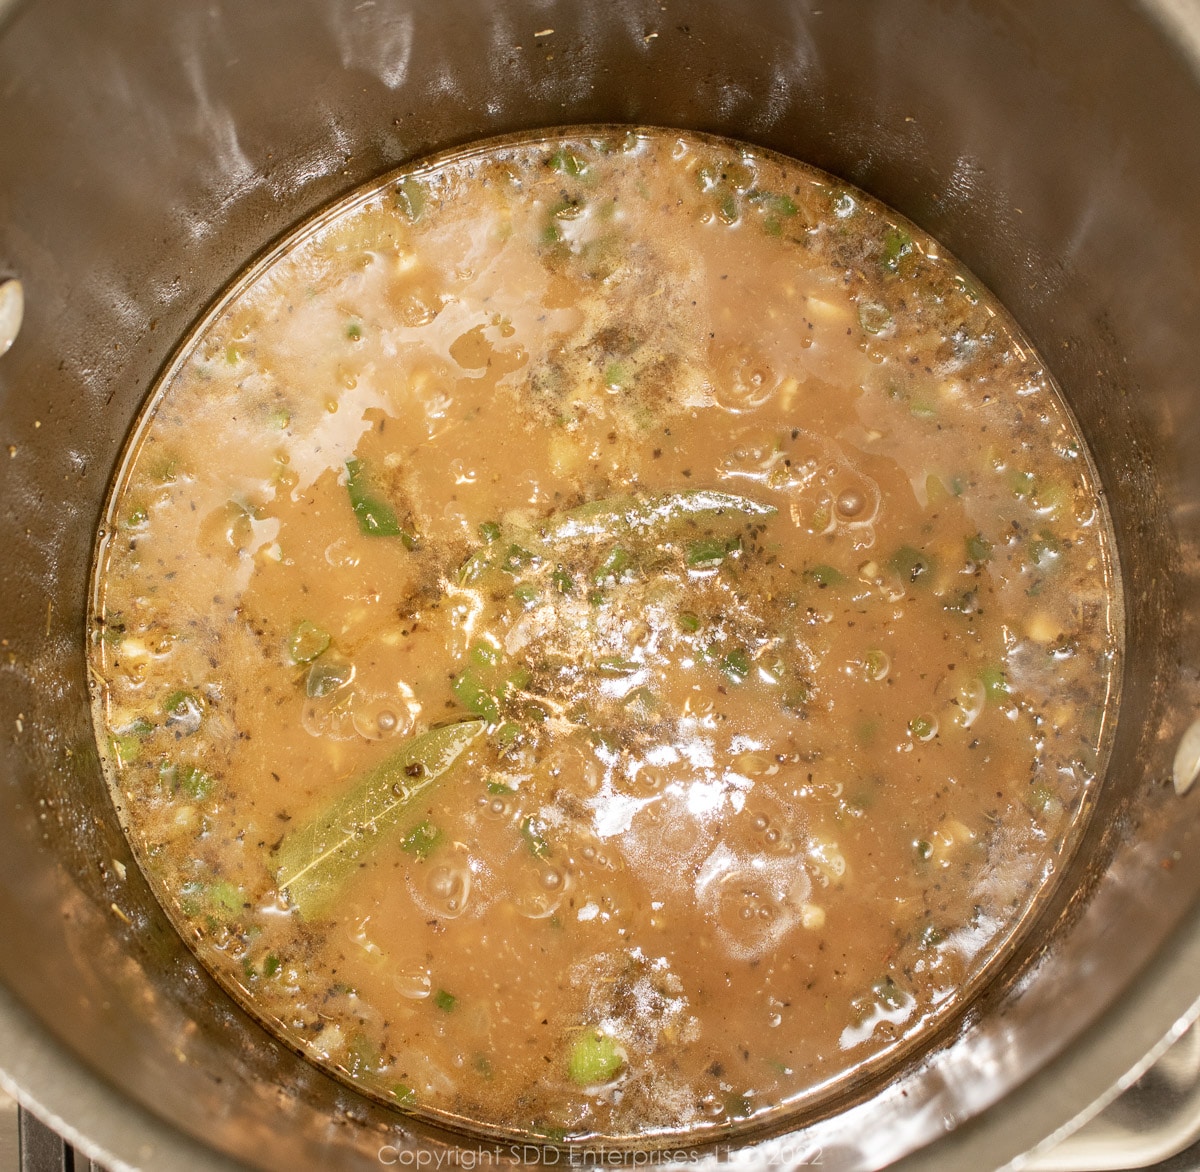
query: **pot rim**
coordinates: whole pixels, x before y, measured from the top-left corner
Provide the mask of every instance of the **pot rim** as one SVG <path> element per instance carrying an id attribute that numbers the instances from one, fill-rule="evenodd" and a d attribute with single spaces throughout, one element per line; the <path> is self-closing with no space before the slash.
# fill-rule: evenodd
<path id="1" fill-rule="evenodd" d="M 958 1172 L 963 1168 L 1021 1168 L 1025 1157 L 1047 1151 L 1096 1115 L 1165 1051 L 1200 1015 L 1200 901 L 1195 902 L 1157 953 L 1112 1004 L 1053 1058 L 989 1108 L 891 1166 L 902 1172 Z M 238 1172 L 248 1167 L 183 1132 L 112 1084 L 63 1043 L 6 988 L 0 984 L 0 1087 L 91 1159 L 113 1172 L 152 1168 L 170 1172 Z M 1200 86 L 1200 0 L 1138 0 L 1138 6 L 1176 48 Z M 0 32 L 23 9 L 23 0 L 0 0 Z"/>

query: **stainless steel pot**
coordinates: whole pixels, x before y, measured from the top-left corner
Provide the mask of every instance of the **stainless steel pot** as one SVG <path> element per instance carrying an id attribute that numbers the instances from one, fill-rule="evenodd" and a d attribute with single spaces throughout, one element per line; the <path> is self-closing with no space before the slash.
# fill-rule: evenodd
<path id="1" fill-rule="evenodd" d="M 84 649 L 89 558 L 104 493 L 126 430 L 174 341 L 251 254 L 324 202 L 411 156 L 498 132 L 570 123 L 628 121 L 711 130 L 772 147 L 851 179 L 920 223 L 961 256 L 1016 314 L 1063 385 L 1091 442 L 1113 511 L 1126 585 L 1129 662 L 1111 766 L 1083 844 L 1061 877 L 1057 895 L 1002 975 L 925 1057 L 883 1083 L 862 1085 L 838 1113 L 775 1137 L 749 1137 L 756 1157 L 796 1162 L 820 1149 L 826 1169 L 877 1167 L 907 1157 L 921 1168 L 994 1168 L 1061 1128 L 1193 1013 L 1200 990 L 1198 796 L 1177 797 L 1170 783 L 1175 744 L 1200 711 L 1200 386 L 1200 4 L 1182 0 L 532 0 L 127 0 L 116 6 L 73 0 L 0 1 L 0 272 L 24 279 L 26 324 L 0 370 L 0 1081 L 112 1168 L 371 1168 L 455 1144 L 337 1085 L 273 1041 L 226 998 L 172 932 L 131 862 L 99 775 L 86 703 Z"/>

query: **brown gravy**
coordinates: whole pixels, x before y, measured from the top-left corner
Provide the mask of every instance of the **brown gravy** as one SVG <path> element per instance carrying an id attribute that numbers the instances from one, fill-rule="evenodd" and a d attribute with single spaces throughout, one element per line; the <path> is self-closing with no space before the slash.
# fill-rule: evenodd
<path id="1" fill-rule="evenodd" d="M 1005 314 L 934 241 L 861 193 L 805 166 L 724 141 L 623 128 L 490 144 L 388 178 L 307 225 L 238 283 L 183 349 L 149 404 L 116 483 L 98 555 L 91 654 L 97 727 L 118 810 L 161 902 L 219 979 L 288 1042 L 367 1092 L 445 1121 L 551 1138 L 706 1132 L 830 1094 L 861 1068 L 898 1056 L 959 1008 L 1051 881 L 1089 802 L 1117 677 L 1120 604 L 1105 509 L 1082 442 L 1045 368 Z"/>

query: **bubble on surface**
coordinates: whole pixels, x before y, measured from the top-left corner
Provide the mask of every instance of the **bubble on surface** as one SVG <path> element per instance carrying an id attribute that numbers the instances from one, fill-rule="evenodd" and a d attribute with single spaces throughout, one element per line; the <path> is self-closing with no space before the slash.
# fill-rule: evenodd
<path id="1" fill-rule="evenodd" d="M 431 916 L 448 919 L 456 919 L 469 909 L 477 911 L 479 902 L 468 848 L 464 844 L 455 842 L 444 848 L 440 848 L 426 861 L 410 868 L 407 880 L 409 890 L 417 904 Z"/>

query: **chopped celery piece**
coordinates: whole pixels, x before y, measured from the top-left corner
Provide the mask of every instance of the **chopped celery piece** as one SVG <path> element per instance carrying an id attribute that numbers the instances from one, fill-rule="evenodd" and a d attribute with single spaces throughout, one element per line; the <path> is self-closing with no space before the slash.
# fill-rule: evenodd
<path id="1" fill-rule="evenodd" d="M 127 725 L 110 733 L 110 746 L 112 754 L 117 757 L 120 764 L 129 764 L 139 760 L 142 750 L 142 741 L 154 732 L 154 726 L 143 717 L 137 717 Z"/>
<path id="2" fill-rule="evenodd" d="M 1024 497 L 1033 492 L 1035 482 L 1033 474 L 1014 470 L 1010 473 L 1009 480 L 1010 486 L 1015 496 Z"/>
<path id="3" fill-rule="evenodd" d="M 162 709 L 167 715 L 167 723 L 186 733 L 194 733 L 199 726 L 204 712 L 204 705 L 197 696 L 193 696 L 191 692 L 177 691 L 171 693 L 162 703 Z"/>
<path id="4" fill-rule="evenodd" d="M 584 200 L 577 198 L 562 198 L 549 209 L 549 214 L 553 220 L 573 220 L 582 215 L 586 205 Z"/>
<path id="5" fill-rule="evenodd" d="M 970 560 L 978 565 L 985 563 L 989 559 L 993 546 L 982 535 L 978 533 L 965 539 L 967 555 Z"/>
<path id="6" fill-rule="evenodd" d="M 625 1064 L 625 1058 L 614 1039 L 593 1029 L 582 1034 L 573 1044 L 568 1058 L 568 1073 L 572 1081 L 583 1087 L 592 1086 L 609 1082 Z"/>
<path id="7" fill-rule="evenodd" d="M 606 555 L 597 568 L 593 575 L 593 581 L 600 585 L 610 578 L 619 581 L 626 570 L 630 568 L 633 560 L 628 550 L 621 546 L 614 546 Z"/>
<path id="8" fill-rule="evenodd" d="M 497 540 L 500 536 L 502 531 L 500 525 L 494 522 L 488 521 L 480 524 L 478 530 L 481 537 L 484 541 L 489 543 Z"/>
<path id="9" fill-rule="evenodd" d="M 883 242 L 882 263 L 883 267 L 891 272 L 898 272 L 901 266 L 901 260 L 913 251 L 913 242 L 911 236 L 903 226 L 895 225 L 890 227 L 885 234 Z"/>
<path id="10" fill-rule="evenodd" d="M 362 1031 L 356 1031 L 349 1040 L 346 1053 L 345 1066 L 351 1077 L 363 1077 L 380 1071 L 385 1065 L 379 1050 Z"/>
<path id="11" fill-rule="evenodd" d="M 529 550 L 514 542 L 510 544 L 506 552 L 500 568 L 506 572 L 515 575 L 535 561 L 535 555 Z"/>
<path id="12" fill-rule="evenodd" d="M 700 618 L 696 614 L 689 612 L 682 612 L 678 617 L 677 622 L 680 629 L 690 633 L 698 631 L 701 624 Z"/>
<path id="13" fill-rule="evenodd" d="M 1043 782 L 1038 782 L 1032 786 L 1026 803 L 1031 812 L 1037 815 L 1044 815 L 1058 805 L 1058 798 L 1053 788 Z"/>
<path id="14" fill-rule="evenodd" d="M 717 537 L 706 537 L 688 544 L 686 555 L 686 561 L 689 566 L 713 566 L 723 561 L 729 549 L 725 540 Z"/>
<path id="15" fill-rule="evenodd" d="M 526 816 L 520 824 L 520 833 L 532 855 L 539 859 L 548 857 L 552 851 L 546 838 L 540 832 L 541 828 L 532 816 Z"/>
<path id="16" fill-rule="evenodd" d="M 1002 669 L 996 666 L 989 666 L 982 670 L 979 677 L 984 686 L 987 698 L 994 701 L 1002 701 L 1010 695 L 1010 691 L 1005 674 Z"/>
<path id="17" fill-rule="evenodd" d="M 434 996 L 434 1002 L 438 1009 L 444 1012 L 448 1013 L 453 1011 L 457 1003 L 457 997 L 453 995 L 444 989 L 438 989 Z"/>
<path id="18" fill-rule="evenodd" d="M 859 321 L 865 332 L 872 334 L 879 334 L 885 331 L 892 323 L 892 314 L 887 307 L 877 302 L 862 302 L 859 307 Z"/>
<path id="19" fill-rule="evenodd" d="M 411 221 L 415 223 L 420 220 L 424 212 L 428 198 L 427 188 L 421 181 L 412 176 L 407 176 L 397 185 L 396 194 L 396 205 L 407 217 Z"/>
<path id="20" fill-rule="evenodd" d="M 571 151 L 568 147 L 564 146 L 550 156 L 546 165 L 551 169 L 572 177 L 579 177 L 585 175 L 588 170 L 588 165 L 585 159 Z"/>
<path id="21" fill-rule="evenodd" d="M 499 663 L 501 656 L 499 648 L 482 639 L 472 643 L 470 649 L 470 657 L 473 663 L 481 667 L 494 666 Z"/>
<path id="22" fill-rule="evenodd" d="M 348 496 L 361 533 L 370 536 L 398 536 L 407 548 L 415 548 L 416 536 L 403 528 L 391 506 L 372 491 L 368 482 L 369 478 L 362 461 L 355 457 L 346 461 Z"/>
<path id="23" fill-rule="evenodd" d="M 174 794 L 181 794 L 195 801 L 203 800 L 211 791 L 215 781 L 210 774 L 192 765 L 181 765 L 171 762 L 164 762 L 159 769 L 159 782 Z"/>
<path id="24" fill-rule="evenodd" d="M 310 663 L 321 655 L 330 645 L 330 636 L 325 630 L 305 618 L 298 623 L 289 640 L 289 653 L 294 663 L 301 664 Z"/>
<path id="25" fill-rule="evenodd" d="M 950 612 L 971 615 L 979 612 L 978 595 L 974 590 L 967 590 L 958 593 L 946 599 L 943 603 L 943 610 Z"/>
<path id="26" fill-rule="evenodd" d="M 491 722 L 497 721 L 500 716 L 499 702 L 480 679 L 473 668 L 469 667 L 456 677 L 452 684 L 452 690 L 460 702 L 475 715 L 486 719 Z"/>
<path id="27" fill-rule="evenodd" d="M 1071 501 L 1071 494 L 1065 486 L 1057 482 L 1047 484 L 1039 483 L 1035 486 L 1033 505 L 1040 512 L 1048 513 L 1052 518 L 1059 518 L 1068 507 Z"/>
<path id="28" fill-rule="evenodd" d="M 926 585 L 935 568 L 934 559 L 929 555 L 910 546 L 903 546 L 892 558 L 889 563 L 892 570 L 908 583 Z"/>
<path id="29" fill-rule="evenodd" d="M 441 779 L 485 729 L 483 721 L 473 720 L 432 729 L 412 738 L 365 775 L 315 819 L 284 837 L 277 856 L 276 882 L 303 918 L 319 918 L 335 904 L 342 884 L 383 836 L 398 826 L 416 798 Z"/>
<path id="30" fill-rule="evenodd" d="M 306 680 L 306 694 L 311 698 L 323 698 L 349 684 L 354 677 L 354 666 L 346 660 L 328 658 L 316 660 L 309 669 Z"/>
<path id="31" fill-rule="evenodd" d="M 243 893 L 238 887 L 226 880 L 217 880 L 207 887 L 205 894 L 206 901 L 212 910 L 224 912 L 230 915 L 238 915 L 244 910 L 245 900 Z"/>
<path id="32" fill-rule="evenodd" d="M 513 590 L 513 596 L 524 608 L 529 608 L 537 604 L 540 598 L 540 594 L 536 586 L 531 583 L 519 583 Z"/>
<path id="33" fill-rule="evenodd" d="M 801 681 L 794 684 L 784 692 L 781 703 L 785 711 L 798 714 L 804 713 L 805 705 L 809 702 L 811 693 L 809 687 Z"/>
<path id="34" fill-rule="evenodd" d="M 607 366 L 604 375 L 604 382 L 607 387 L 619 389 L 624 389 L 631 385 L 632 377 L 627 366 L 618 362 L 613 362 Z"/>
<path id="35" fill-rule="evenodd" d="M 740 1094 L 728 1094 L 724 1102 L 726 1114 L 733 1119 L 742 1119 L 749 1118 L 753 1113 L 753 1103 L 748 1095 Z"/>
<path id="36" fill-rule="evenodd" d="M 832 566 L 822 564 L 807 569 L 804 573 L 805 578 L 820 588 L 838 585 L 845 581 L 845 575 Z"/>
<path id="37" fill-rule="evenodd" d="M 408 832 L 401 840 L 401 849 L 421 861 L 427 858 L 434 850 L 442 838 L 442 832 L 429 821 L 425 820 Z"/>
<path id="38" fill-rule="evenodd" d="M 1062 543 L 1054 534 L 1047 530 L 1042 530 L 1028 542 L 1028 552 L 1031 563 L 1037 568 L 1044 571 L 1054 568 L 1062 551 Z"/>
<path id="39" fill-rule="evenodd" d="M 659 698 L 647 687 L 639 687 L 634 690 L 622 700 L 622 708 L 635 719 L 644 722 L 652 720 L 660 707 Z"/>
<path id="40" fill-rule="evenodd" d="M 789 218 L 798 214 L 798 207 L 789 195 L 755 189 L 747 193 L 747 198 L 758 205 L 766 212 L 775 217 Z"/>
<path id="41" fill-rule="evenodd" d="M 926 478 L 925 488 L 928 505 L 936 507 L 950 498 L 950 492 L 939 477 L 930 473 Z"/>
<path id="42" fill-rule="evenodd" d="M 751 663 L 749 657 L 743 648 L 735 648 L 726 655 L 721 663 L 721 670 L 730 680 L 736 683 L 742 683 L 751 671 Z"/>

